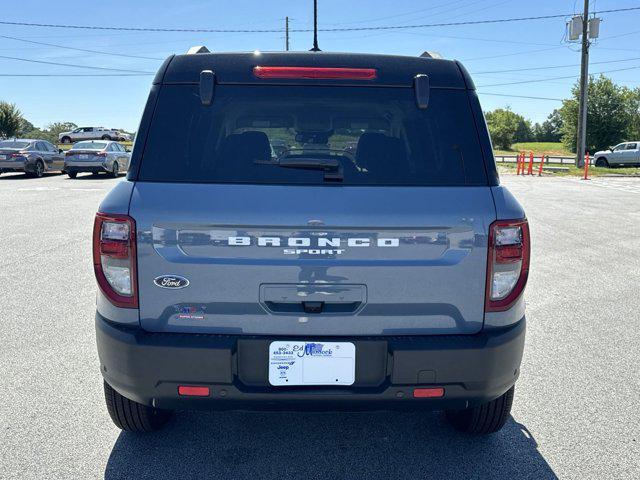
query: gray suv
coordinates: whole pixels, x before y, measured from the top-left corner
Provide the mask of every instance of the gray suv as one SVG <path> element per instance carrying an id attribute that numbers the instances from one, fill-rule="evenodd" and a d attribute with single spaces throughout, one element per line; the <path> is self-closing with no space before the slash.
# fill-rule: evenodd
<path id="1" fill-rule="evenodd" d="M 95 323 L 107 409 L 117 427 L 138 432 L 160 429 L 174 409 L 358 409 L 443 410 L 454 427 L 469 433 L 493 433 L 508 420 L 523 351 L 525 328 L 524 290 L 530 265 L 530 232 L 523 208 L 499 182 L 488 133 L 473 82 L 461 63 L 434 58 L 298 52 L 292 53 L 189 54 L 169 57 L 156 75 L 142 119 L 126 181 L 120 182 L 100 205 L 93 232 L 93 262 L 99 287 Z"/>

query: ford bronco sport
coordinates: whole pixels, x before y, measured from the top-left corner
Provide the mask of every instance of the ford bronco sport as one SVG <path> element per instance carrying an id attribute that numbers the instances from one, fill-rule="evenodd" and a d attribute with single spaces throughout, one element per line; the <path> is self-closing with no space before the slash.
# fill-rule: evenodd
<path id="1" fill-rule="evenodd" d="M 525 324 L 523 292 L 529 269 L 530 234 L 523 209 L 499 182 L 490 140 L 473 82 L 460 62 L 432 58 L 307 52 L 303 53 L 201 53 L 168 57 L 156 75 L 141 121 L 126 181 L 119 183 L 101 204 L 94 225 L 93 261 L 99 287 L 96 318 L 97 342 L 108 412 L 117 426 L 128 431 L 149 431 L 162 427 L 173 409 L 443 409 L 454 427 L 466 432 L 489 433 L 499 430 L 508 419 L 523 351 Z"/>

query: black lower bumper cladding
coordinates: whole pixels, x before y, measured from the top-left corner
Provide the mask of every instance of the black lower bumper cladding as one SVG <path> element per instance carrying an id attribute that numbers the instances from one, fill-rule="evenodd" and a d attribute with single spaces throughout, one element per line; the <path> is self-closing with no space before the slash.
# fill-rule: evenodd
<path id="1" fill-rule="evenodd" d="M 336 340 L 353 342 L 356 347 L 356 368 L 355 383 L 350 386 L 308 387 L 272 387 L 268 380 L 268 346 L 272 341 L 287 339 L 282 337 L 161 333 L 150 333 L 141 329 L 116 325 L 96 314 L 97 341 L 102 373 L 106 381 L 122 395 L 140 403 L 166 409 L 176 408 L 298 410 L 353 410 L 370 409 L 387 410 L 446 409 L 465 408 L 495 399 L 508 390 L 517 380 L 524 344 L 525 320 L 506 328 L 486 331 L 473 335 L 456 335 L 326 338 L 312 340 Z M 205 397 L 185 397 L 178 394 L 179 385 L 209 386 L 209 395 Z M 430 387 L 444 387 L 444 396 L 437 398 L 415 398 L 414 389 Z M 287 337 L 292 340 L 305 340 L 297 337 Z"/>

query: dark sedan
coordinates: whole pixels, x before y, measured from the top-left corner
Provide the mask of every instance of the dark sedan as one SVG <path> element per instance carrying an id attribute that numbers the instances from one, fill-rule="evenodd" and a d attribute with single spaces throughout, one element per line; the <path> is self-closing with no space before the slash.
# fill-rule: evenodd
<path id="1" fill-rule="evenodd" d="M 7 172 L 23 172 L 28 175 L 36 177 L 42 177 L 45 172 L 54 171 L 61 172 L 64 167 L 64 156 L 61 151 L 48 141 L 35 139 L 13 139 L 0 141 L 0 173 Z"/>

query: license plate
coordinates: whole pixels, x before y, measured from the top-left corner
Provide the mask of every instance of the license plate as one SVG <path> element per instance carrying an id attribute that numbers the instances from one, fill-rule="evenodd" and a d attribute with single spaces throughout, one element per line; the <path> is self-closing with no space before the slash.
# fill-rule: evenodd
<path id="1" fill-rule="evenodd" d="M 0 160 L 6 160 L 7 156 L 3 154 L 0 155 Z"/>
<path id="2" fill-rule="evenodd" d="M 79 159 L 84 160 L 89 158 L 89 155 L 87 154 L 79 154 Z"/>
<path id="3" fill-rule="evenodd" d="M 269 383 L 274 386 L 319 385 L 352 385 L 355 380 L 355 344 L 348 342 L 273 341 L 269 347 Z"/>

